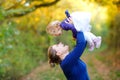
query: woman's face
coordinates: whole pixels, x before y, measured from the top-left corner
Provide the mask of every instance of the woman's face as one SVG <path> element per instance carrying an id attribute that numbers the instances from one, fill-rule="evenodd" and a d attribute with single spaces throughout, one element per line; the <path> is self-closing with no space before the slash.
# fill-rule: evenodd
<path id="1" fill-rule="evenodd" d="M 68 45 L 64 45 L 64 44 L 60 42 L 59 44 L 53 45 L 53 50 L 54 48 L 57 52 L 57 55 L 60 55 L 68 53 L 69 49 L 69 46 Z"/>

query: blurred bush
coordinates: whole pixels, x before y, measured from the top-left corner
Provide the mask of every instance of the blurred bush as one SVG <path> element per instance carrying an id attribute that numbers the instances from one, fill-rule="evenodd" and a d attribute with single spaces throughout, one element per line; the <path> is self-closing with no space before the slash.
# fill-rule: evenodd
<path id="1" fill-rule="evenodd" d="M 36 34 L 35 36 L 35 33 L 31 31 L 25 32 L 24 30 L 23 32 L 17 29 L 17 24 L 15 22 L 11 21 L 4 21 L 0 27 L 1 28 L 0 31 L 0 79 L 3 80 L 18 80 L 18 78 L 25 74 L 29 73 L 33 68 L 39 65 L 46 60 L 46 53 L 47 45 L 48 45 L 46 41 L 48 40 L 46 38 L 43 34 L 43 36 Z"/>

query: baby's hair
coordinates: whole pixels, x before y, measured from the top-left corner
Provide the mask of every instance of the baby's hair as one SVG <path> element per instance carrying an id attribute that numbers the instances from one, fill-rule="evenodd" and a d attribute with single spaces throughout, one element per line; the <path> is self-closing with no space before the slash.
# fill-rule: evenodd
<path id="1" fill-rule="evenodd" d="M 46 29 L 46 32 L 50 34 L 52 34 L 52 32 L 50 32 L 56 29 L 54 28 L 56 28 L 60 25 L 60 21 L 56 20 L 54 21 L 49 23 Z"/>

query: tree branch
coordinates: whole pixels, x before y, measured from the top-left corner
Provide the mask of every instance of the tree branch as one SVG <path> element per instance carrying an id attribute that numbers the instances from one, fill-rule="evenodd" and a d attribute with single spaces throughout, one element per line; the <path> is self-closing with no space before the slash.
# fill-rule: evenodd
<path id="1" fill-rule="evenodd" d="M 35 8 L 46 7 L 48 7 L 55 4 L 61 0 L 55 0 L 54 2 L 48 3 L 44 3 L 39 5 L 35 5 Z"/>
<path id="2" fill-rule="evenodd" d="M 34 11 L 39 8 L 44 7 L 48 7 L 53 5 L 60 1 L 61 0 L 56 0 L 54 1 L 49 3 L 45 3 L 33 6 L 33 8 L 28 8 L 23 11 L 18 9 L 16 10 L 10 10 L 6 11 L 7 13 L 6 18 L 11 17 L 20 17 L 28 14 Z"/>

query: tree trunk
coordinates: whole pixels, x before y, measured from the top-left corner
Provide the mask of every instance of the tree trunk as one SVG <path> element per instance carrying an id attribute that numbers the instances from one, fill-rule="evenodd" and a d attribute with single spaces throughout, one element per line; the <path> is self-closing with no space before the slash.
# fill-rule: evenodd
<path id="1" fill-rule="evenodd" d="M 109 44 L 109 48 L 112 49 L 113 49 L 117 52 L 120 48 L 120 12 L 118 12 L 115 17 L 112 23 L 111 24 L 110 31 L 110 35 L 109 38 L 110 36 Z"/>

